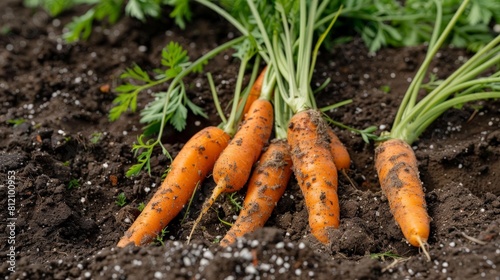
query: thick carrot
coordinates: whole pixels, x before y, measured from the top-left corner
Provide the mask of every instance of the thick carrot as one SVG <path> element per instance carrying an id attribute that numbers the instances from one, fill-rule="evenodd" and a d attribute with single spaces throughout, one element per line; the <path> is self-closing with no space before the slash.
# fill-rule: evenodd
<path id="1" fill-rule="evenodd" d="M 291 119 L 288 128 L 288 134 L 287 139 L 291 149 L 294 173 L 303 194 L 309 217 L 309 223 L 313 236 L 326 245 L 329 241 L 328 230 L 339 226 L 339 218 L 340 212 L 337 192 L 338 180 L 337 169 L 333 161 L 333 157 L 330 151 L 327 132 L 328 126 L 325 121 L 321 118 L 321 114 L 315 110 L 306 110 L 295 114 Z"/>
<path id="2" fill-rule="evenodd" d="M 398 139 L 391 139 L 381 143 L 376 149 L 375 154 L 375 166 L 378 174 L 381 187 L 388 200 L 391 211 L 395 219 L 409 243 L 417 247 L 423 247 L 426 243 L 428 239 L 430 231 L 430 219 L 426 210 L 426 204 L 422 184 L 419 178 L 417 162 L 415 155 L 412 149 L 405 141 Z"/>
<path id="3" fill-rule="evenodd" d="M 217 184 L 208 200 L 203 204 L 202 209 L 197 219 L 194 224 L 188 239 L 189 241 L 197 225 L 201 220 L 202 216 L 206 213 L 221 193 L 228 192 L 236 192 L 243 188 L 249 178 L 253 165 L 258 159 L 271 134 L 273 126 L 273 107 L 270 101 L 266 99 L 258 99 L 252 103 L 249 111 L 245 116 L 243 123 L 227 147 L 216 162 L 214 167 L 213 174 L 214 180 Z"/>
<path id="4" fill-rule="evenodd" d="M 267 67 L 267 65 L 261 72 L 258 77 L 255 81 L 251 88 L 251 89 L 245 102 L 245 106 L 243 110 L 243 114 L 245 114 L 249 111 L 251 106 L 254 101 L 258 99 L 261 93 L 262 88 Z"/>
<path id="5" fill-rule="evenodd" d="M 242 209 L 239 214 L 238 218 L 222 240 L 220 245 L 225 247 L 231 244 L 238 238 L 259 228 L 262 228 L 271 215 L 274 208 L 284 192 L 292 173 L 292 164 L 289 147 L 285 140 L 276 140 L 271 143 L 267 149 L 261 156 L 256 166 L 248 183 L 248 187 Z"/>
<path id="6" fill-rule="evenodd" d="M 182 209 L 189 200 L 196 187 L 208 174 L 212 169 L 216 160 L 222 151 L 228 144 L 230 136 L 222 130 L 216 127 L 207 127 L 196 134 L 187 142 L 171 164 L 171 168 L 167 176 L 158 190 L 132 225 L 118 243 L 117 247 L 123 247 L 132 242 L 137 246 L 150 243 L 157 235 Z"/>
<path id="7" fill-rule="evenodd" d="M 333 160 L 337 169 L 342 170 L 348 170 L 350 167 L 351 161 L 350 156 L 346 148 L 331 128 L 332 127 L 328 127 L 327 131 L 329 138 L 330 150 L 333 156 Z"/>

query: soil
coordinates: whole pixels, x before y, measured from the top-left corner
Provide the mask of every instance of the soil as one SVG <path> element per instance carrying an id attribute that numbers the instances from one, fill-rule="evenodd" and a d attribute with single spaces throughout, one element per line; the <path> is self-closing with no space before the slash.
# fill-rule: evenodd
<path id="1" fill-rule="evenodd" d="M 303 199 L 296 181 L 292 180 L 265 228 L 249 235 L 228 249 L 222 249 L 216 244 L 228 229 L 213 210 L 205 216 L 189 245 L 185 241 L 194 220 L 214 184 L 209 178 L 197 194 L 185 219 L 185 210 L 168 227 L 163 243 L 140 247 L 117 248 L 116 243 L 135 217 L 139 203 L 149 201 L 170 161 L 155 149 L 151 175 L 143 173 L 133 178 L 126 178 L 123 173 L 136 161 L 131 149 L 142 129 L 138 113 L 128 113 L 115 122 L 108 121 L 107 115 L 116 94 L 113 90 L 120 82 L 119 75 L 134 62 L 147 69 L 159 66 L 161 49 L 170 41 L 180 42 L 194 59 L 237 33 L 222 20 L 205 9 L 196 8 L 192 21 L 184 31 L 177 28 L 172 20 L 165 19 L 143 23 L 125 18 L 113 26 L 97 25 L 90 40 L 66 45 L 60 38 L 64 25 L 84 10 L 80 8 L 67 12 L 57 19 L 52 19 L 43 11 L 24 8 L 20 0 L 7 0 L 0 3 L 0 106 L 1 252 L 0 276 L 6 279 L 331 279 L 500 279 L 500 101 L 480 102 L 449 111 L 436 120 L 413 146 L 419 163 L 420 175 L 426 189 L 427 206 L 432 222 L 428 249 L 433 261 L 428 262 L 420 250 L 407 244 L 389 212 L 387 201 L 380 190 L 373 163 L 374 145 L 365 143 L 360 136 L 338 128 L 334 128 L 352 156 L 352 165 L 347 173 L 353 184 L 344 176 L 340 176 L 339 186 L 341 226 L 332 232 L 332 243 L 326 246 L 319 243 L 310 235 Z M 425 54 L 425 46 L 383 49 L 371 56 L 358 38 L 351 42 L 321 53 L 313 85 L 320 85 L 329 77 L 332 81 L 317 96 L 319 107 L 352 98 L 353 103 L 327 113 L 334 119 L 361 130 L 375 124 L 380 130 L 388 130 L 402 96 Z M 189 116 L 187 129 L 181 133 L 169 128 L 164 134 L 164 143 L 174 156 L 190 136 L 202 127 L 218 123 L 205 75 L 188 76 L 188 95 L 210 115 L 209 119 Z M 205 68 L 213 74 L 223 104 L 228 103 L 233 90 L 239 62 L 228 52 L 214 58 Z M 438 77 L 446 77 L 471 55 L 463 49 L 445 48 L 431 68 Z M 237 213 L 226 196 L 214 205 L 220 218 L 231 222 Z M 15 190 L 15 211 L 8 210 L 10 188 Z M 143 92 L 138 103 L 140 109 L 154 97 Z M 124 192 L 128 203 L 123 207 L 116 205 L 117 195 Z M 110 92 L 99 90 L 104 84 L 112 87 Z M 15 119 L 26 119 L 17 125 L 8 122 Z M 77 179 L 80 186 L 67 187 Z M 242 201 L 243 191 L 236 195 L 236 199 Z M 374 258 L 373 254 L 382 254 L 386 257 Z"/>

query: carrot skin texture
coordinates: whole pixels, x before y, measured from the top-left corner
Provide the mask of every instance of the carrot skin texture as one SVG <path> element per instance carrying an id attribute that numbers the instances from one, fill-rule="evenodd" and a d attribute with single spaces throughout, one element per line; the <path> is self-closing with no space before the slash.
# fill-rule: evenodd
<path id="1" fill-rule="evenodd" d="M 250 108 L 254 101 L 258 99 L 261 93 L 262 88 L 265 75 L 267 69 L 267 65 L 261 72 L 255 81 L 251 88 L 248 96 L 245 102 L 245 106 L 242 114 L 246 114 L 250 109 Z"/>
<path id="2" fill-rule="evenodd" d="M 273 108 L 270 101 L 263 99 L 258 99 L 252 103 L 249 111 L 239 129 L 227 147 L 216 162 L 214 168 L 213 176 L 215 182 L 219 185 L 224 185 L 224 192 L 238 191 L 245 185 L 250 175 L 253 164 L 258 160 L 264 146 L 268 141 L 272 131 L 273 125 Z"/>
<path id="3" fill-rule="evenodd" d="M 317 110 L 307 110 L 298 113 L 293 116 L 288 127 L 288 135 L 287 139 L 291 149 L 294 173 L 303 194 L 309 217 L 309 223 L 312 235 L 321 242 L 325 244 L 329 242 L 328 230 L 332 228 L 338 228 L 340 221 L 340 212 L 337 192 L 338 182 L 338 178 L 337 169 L 334 163 L 327 138 L 325 138 L 327 125 Z"/>
<path id="4" fill-rule="evenodd" d="M 333 156 L 333 160 L 337 169 L 342 170 L 348 170 L 350 167 L 351 161 L 349 153 L 345 146 L 340 140 L 331 127 L 328 127 L 327 132 L 328 133 L 330 146 L 330 150 Z"/>
<path id="5" fill-rule="evenodd" d="M 427 213 L 424 191 L 419 176 L 417 161 L 413 149 L 405 142 L 399 139 L 392 139 L 381 143 L 375 150 L 375 166 L 378 174 L 381 187 L 388 200 L 391 212 L 408 242 L 415 247 L 420 247 L 422 243 L 426 243 L 430 233 L 430 219 Z"/>
<path id="6" fill-rule="evenodd" d="M 213 178 L 217 185 L 212 192 L 211 196 L 204 202 L 200 213 L 193 226 L 190 234 L 188 238 L 188 244 L 194 231 L 194 230 L 201 220 L 202 216 L 208 211 L 221 193 L 235 192 L 241 190 L 248 180 L 253 166 L 259 157 L 272 132 L 273 124 L 273 107 L 270 101 L 263 99 L 258 99 L 252 103 L 248 113 L 238 131 L 225 149 L 215 163 L 213 171 Z"/>
<path id="7" fill-rule="evenodd" d="M 197 185 L 202 182 L 213 168 L 215 162 L 223 150 L 228 144 L 230 136 L 222 130 L 216 127 L 207 127 L 195 134 L 184 146 L 171 164 L 171 169 L 160 187 L 135 221 L 118 243 L 117 247 L 123 247 L 132 242 L 137 246 L 146 244 L 153 240 L 162 229 L 173 219 L 174 219 L 191 197 Z"/>
<path id="8" fill-rule="evenodd" d="M 236 239 L 241 237 L 248 233 L 252 232 L 259 228 L 262 228 L 271 215 L 277 203 L 284 193 L 292 173 L 292 162 L 288 144 L 283 140 L 272 141 L 267 150 L 261 156 L 256 166 L 248 183 L 248 188 L 242 208 L 237 219 L 220 243 L 221 246 L 225 247 L 235 242 Z"/>

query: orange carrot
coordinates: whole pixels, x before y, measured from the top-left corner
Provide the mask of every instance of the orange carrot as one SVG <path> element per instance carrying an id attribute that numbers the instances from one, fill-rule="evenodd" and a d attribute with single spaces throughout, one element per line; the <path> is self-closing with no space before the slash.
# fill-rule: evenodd
<path id="1" fill-rule="evenodd" d="M 250 109 L 252 103 L 259 98 L 262 88 L 267 67 L 267 65 L 261 72 L 257 79 L 255 81 L 251 88 L 251 89 L 245 102 L 245 106 L 242 114 L 246 114 Z"/>
<path id="2" fill-rule="evenodd" d="M 189 241 L 197 225 L 201 220 L 202 216 L 206 213 L 221 193 L 228 192 L 235 192 L 243 188 L 249 178 L 253 165 L 258 159 L 264 146 L 268 140 L 271 134 L 273 126 L 273 107 L 270 101 L 266 99 L 257 99 L 252 105 L 241 126 L 227 147 L 216 162 L 214 167 L 213 174 L 214 180 L 217 184 L 211 196 L 203 205 L 200 214 L 194 224 L 188 239 Z"/>
<path id="3" fill-rule="evenodd" d="M 339 227 L 339 205 L 337 192 L 338 180 L 337 169 L 333 161 L 333 157 L 331 153 L 326 130 L 329 128 L 326 122 L 321 118 L 321 114 L 315 110 L 306 110 L 295 114 L 291 119 L 288 128 L 288 134 L 287 139 L 291 149 L 294 173 L 303 194 L 309 217 L 309 224 L 313 235 L 321 242 L 325 244 L 329 242 L 328 233 L 328 229 Z"/>
<path id="4" fill-rule="evenodd" d="M 327 132 L 329 137 L 330 149 L 331 152 L 333 156 L 333 160 L 337 169 L 342 170 L 348 170 L 350 167 L 351 161 L 350 156 L 346 148 L 331 128 L 332 127 L 328 127 Z"/>
<path id="5" fill-rule="evenodd" d="M 256 167 L 253 172 L 248 184 L 248 188 L 242 208 L 237 219 L 220 243 L 221 246 L 225 247 L 231 244 L 238 238 L 259 228 L 263 227 L 266 222 L 270 217 L 275 206 L 283 194 L 285 190 L 292 172 L 292 163 L 288 144 L 283 140 L 276 140 L 271 143 L 266 151 L 262 154 Z"/>
<path id="6" fill-rule="evenodd" d="M 391 139 L 381 143 L 376 149 L 375 154 L 375 166 L 378 174 L 381 187 L 388 200 L 391 211 L 395 219 L 409 243 L 414 246 L 424 248 L 429 236 L 430 230 L 430 219 L 426 210 L 426 204 L 422 184 L 419 178 L 417 162 L 415 155 L 412 149 L 405 141 L 398 139 Z"/>
<path id="7" fill-rule="evenodd" d="M 230 136 L 222 130 L 216 127 L 207 127 L 196 134 L 187 142 L 171 164 L 171 168 L 167 176 L 158 190 L 132 225 L 118 243 L 117 247 L 123 247 L 130 243 L 134 243 L 137 246 L 146 244 L 153 240 L 157 235 L 182 209 L 189 200 L 196 187 L 208 174 L 212 169 L 216 160 L 222 151 L 228 144 Z"/>

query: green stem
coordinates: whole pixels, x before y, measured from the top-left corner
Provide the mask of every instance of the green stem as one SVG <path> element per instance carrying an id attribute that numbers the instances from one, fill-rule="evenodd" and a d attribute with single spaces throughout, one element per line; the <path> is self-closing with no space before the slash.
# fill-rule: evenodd
<path id="1" fill-rule="evenodd" d="M 419 117 L 418 115 L 429 110 L 441 101 L 445 100 L 450 95 L 444 90 L 450 87 L 458 86 L 467 82 L 486 70 L 500 61 L 500 55 L 498 55 L 493 59 L 484 60 L 482 56 L 488 56 L 488 51 L 494 47 L 494 45 L 500 43 L 500 35 L 497 38 L 483 48 L 444 81 L 440 84 L 417 104 L 405 117 L 405 119 L 398 124 L 393 126 L 393 130 L 396 134 L 400 134 L 397 130 L 403 129 L 404 125 Z M 478 66 L 477 61 L 484 62 Z"/>
<path id="2" fill-rule="evenodd" d="M 457 21 L 459 17 L 463 12 L 469 1 L 470 0 L 464 0 L 461 5 L 437 40 L 435 44 L 429 49 L 424 61 L 418 71 L 415 77 L 410 85 L 408 90 L 405 94 L 397 113 L 393 126 L 399 126 L 401 121 L 404 116 L 409 114 L 414 106 L 415 105 L 416 97 L 421 86 L 422 79 L 435 55 L 451 31 L 453 27 Z M 435 29 L 439 29 L 436 23 Z"/>
<path id="3" fill-rule="evenodd" d="M 455 106 L 466 103 L 472 101 L 495 98 L 500 98 L 500 92 L 481 92 L 457 97 L 443 102 L 437 105 L 417 119 L 414 123 L 411 124 L 407 127 L 408 133 L 405 133 L 405 139 L 401 139 L 409 143 L 413 143 L 425 130 L 429 125 L 443 113 L 447 110 Z"/>
<path id="4" fill-rule="evenodd" d="M 222 121 L 223 125 L 225 125 L 227 124 L 227 120 L 221 107 L 220 100 L 219 102 L 218 96 L 211 73 L 207 73 L 207 77 L 212 94 L 214 100 L 214 104 L 219 115 Z"/>
<path id="5" fill-rule="evenodd" d="M 271 100 L 274 90 L 276 82 L 276 73 L 273 68 L 272 65 L 268 65 L 268 67 L 265 74 L 264 79 L 261 90 L 260 98 L 266 99 L 267 100 Z"/>
<path id="6" fill-rule="evenodd" d="M 334 24 L 337 20 L 341 12 L 343 7 L 342 8 L 342 4 L 337 12 L 333 14 L 334 16 L 330 22 L 329 26 L 327 28 L 320 36 L 314 48 L 312 56 L 311 67 L 309 73 L 309 82 L 311 81 L 316 63 L 316 61 L 320 46 L 330 31 Z M 325 1 L 323 2 L 327 2 L 329 1 Z"/>
<path id="7" fill-rule="evenodd" d="M 249 33 L 247 28 L 240 24 L 241 23 L 223 9 L 209 1 L 205 0 L 194 0 L 197 2 L 211 9 L 221 16 L 223 17 L 229 22 L 236 28 L 240 31 L 243 36 L 249 36 Z"/>
<path id="8" fill-rule="evenodd" d="M 273 45 L 268 35 L 259 13 L 257 10 L 255 5 L 252 0 L 246 0 L 259 30 L 266 49 L 265 51 L 269 56 L 270 60 L 270 64 L 276 65 L 277 69 L 276 71 L 279 71 L 279 68 L 283 66 L 279 62 L 278 64 L 278 59 L 273 49 Z M 277 74 L 276 77 L 277 84 L 280 94 L 283 94 L 283 98 L 287 101 L 291 98 L 285 95 L 285 87 L 283 79 L 281 75 Z M 276 42 L 276 38 L 272 39 Z M 278 36 L 276 34 L 274 37 Z"/>
<path id="9" fill-rule="evenodd" d="M 237 126 L 241 118 L 240 114 L 238 114 L 238 100 L 240 100 L 240 96 L 243 80 L 245 73 L 246 67 L 252 55 L 247 54 L 242 60 L 240 66 L 237 78 L 231 111 L 229 118 L 225 126 L 224 131 L 232 137 L 236 132 Z"/>

